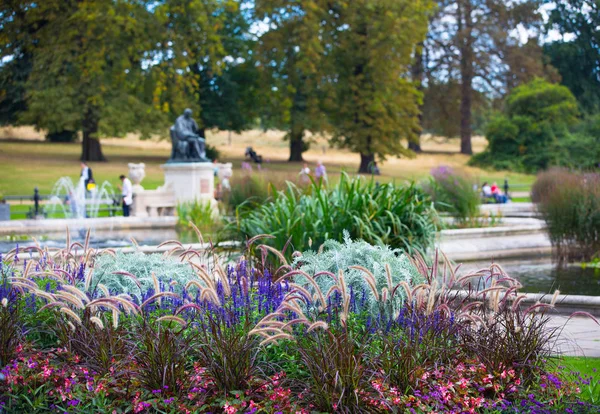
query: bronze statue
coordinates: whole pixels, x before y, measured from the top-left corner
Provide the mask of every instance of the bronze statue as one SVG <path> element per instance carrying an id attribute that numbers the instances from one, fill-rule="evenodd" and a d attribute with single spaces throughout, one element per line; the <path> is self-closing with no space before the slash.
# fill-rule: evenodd
<path id="1" fill-rule="evenodd" d="M 192 112 L 189 108 L 184 111 L 183 115 L 179 116 L 173 126 L 171 127 L 170 132 L 172 143 L 172 152 L 171 157 L 168 161 L 169 163 L 182 162 L 211 162 L 206 158 L 205 145 L 205 138 L 201 136 L 197 124 L 192 117 Z"/>

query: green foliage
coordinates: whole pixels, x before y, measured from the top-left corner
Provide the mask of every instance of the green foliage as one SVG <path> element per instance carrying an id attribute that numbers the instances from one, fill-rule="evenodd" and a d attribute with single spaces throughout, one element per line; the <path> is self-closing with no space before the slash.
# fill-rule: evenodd
<path id="1" fill-rule="evenodd" d="M 270 29 L 260 36 L 255 51 L 260 73 L 261 87 L 263 91 L 261 117 L 264 127 L 281 129 L 287 132 L 285 139 L 290 142 L 290 161 L 302 161 L 302 153 L 308 149 L 309 143 L 304 140 L 306 131 L 319 133 L 327 128 L 327 122 L 322 110 L 324 97 L 320 85 L 325 74 L 323 58 L 325 54 L 324 33 L 329 26 L 322 24 L 329 19 L 328 12 L 332 4 L 324 0 L 309 0 L 293 3 L 286 0 L 256 0 L 255 5 L 256 18 L 260 21 L 270 21 Z"/>
<path id="2" fill-rule="evenodd" d="M 430 79 L 424 91 L 422 110 L 422 127 L 424 132 L 443 137 L 451 138 L 460 136 L 460 125 L 457 121 L 460 117 L 461 84 L 458 81 L 452 80 L 445 82 L 435 79 Z M 492 109 L 490 99 L 482 93 L 478 91 L 473 91 L 473 131 L 481 135 L 490 117 Z"/>
<path id="3" fill-rule="evenodd" d="M 327 107 L 333 134 L 332 143 L 369 158 L 376 156 L 382 159 L 389 155 L 412 155 L 403 145 L 403 140 L 416 141 L 420 130 L 419 119 L 419 104 L 422 98 L 415 85 L 403 75 L 408 72 L 412 54 L 416 45 L 424 39 L 427 29 L 429 16 L 433 8 L 433 2 L 426 0 L 385 0 L 374 2 L 367 0 L 356 0 L 347 4 L 337 18 L 331 23 L 336 30 L 328 33 L 331 38 L 330 65 L 337 76 L 336 81 L 327 85 L 332 98 Z M 360 172 L 368 172 L 368 165 L 361 164 Z"/>
<path id="4" fill-rule="evenodd" d="M 172 0 L 157 3 L 133 0 L 65 2 L 61 0 L 49 0 L 42 2 L 16 1 L 2 6 L 1 25 L 7 36 L 2 38 L 2 58 L 17 56 L 17 62 L 28 68 L 26 80 L 18 83 L 10 91 L 13 96 L 25 96 L 25 104 L 18 115 L 18 122 L 28 123 L 47 130 L 52 137 L 63 131 L 83 131 L 82 160 L 104 160 L 98 139 L 101 135 L 122 136 L 129 132 L 138 132 L 145 137 L 158 131 L 165 133 L 169 119 L 179 115 L 185 107 L 193 107 L 197 100 L 198 76 L 191 65 L 223 53 L 219 37 L 215 32 L 223 15 L 216 12 L 219 5 L 231 6 L 232 2 L 196 0 L 187 2 Z"/>
<path id="5" fill-rule="evenodd" d="M 213 233 L 221 228 L 221 221 L 218 214 L 213 205 L 210 201 L 203 201 L 195 200 L 181 203 L 180 202 L 177 206 L 178 225 L 183 228 L 188 227 L 190 222 L 194 224 L 197 228 L 203 232 Z"/>
<path id="6" fill-rule="evenodd" d="M 316 249 L 329 239 L 341 241 L 346 230 L 353 239 L 362 239 L 371 244 L 386 245 L 409 252 L 424 251 L 432 245 L 436 229 L 435 223 L 436 213 L 428 196 L 414 184 L 399 187 L 390 183 L 381 185 L 359 178 L 351 179 L 344 173 L 338 184 L 332 188 L 328 188 L 320 183 L 313 183 L 303 192 L 290 182 L 286 190 L 278 192 L 274 199 L 249 212 L 239 212 L 235 223 L 230 224 L 230 230 L 237 229 L 238 234 L 245 238 L 266 234 L 273 236 L 267 243 L 281 250 L 287 245 L 288 239 L 291 244 L 285 253 L 290 258 L 293 250 L 305 251 L 310 248 Z"/>
<path id="7" fill-rule="evenodd" d="M 274 174 L 273 172 L 265 171 L 237 174 L 235 174 L 230 181 L 231 190 L 224 193 L 224 201 L 230 211 L 235 212 L 238 208 L 241 210 L 250 209 L 262 205 L 271 197 L 276 195 L 277 191 L 284 190 L 287 186 L 288 181 L 294 182 L 297 175 L 281 173 Z"/>
<path id="8" fill-rule="evenodd" d="M 210 145 L 206 145 L 205 148 L 206 153 L 206 157 L 211 160 L 218 160 L 221 158 L 221 154 L 219 150 L 214 146 Z"/>
<path id="9" fill-rule="evenodd" d="M 425 187 L 435 204 L 436 210 L 450 213 L 460 225 L 474 222 L 479 215 L 479 207 L 481 203 L 481 197 L 475 186 L 474 190 L 474 180 L 467 175 L 455 172 L 449 167 L 442 166 L 433 170 L 430 180 Z"/>
<path id="10" fill-rule="evenodd" d="M 600 80 L 598 76 L 598 68 L 600 64 L 600 36 L 597 29 L 600 24 L 600 15 L 597 2 L 593 0 L 566 0 L 558 2 L 545 0 L 545 3 L 550 3 L 549 16 L 547 23 L 547 30 L 556 30 L 562 35 L 562 39 L 544 45 L 544 52 L 553 66 L 557 68 L 562 78 L 562 84 L 568 87 L 577 99 L 583 112 L 590 113 L 597 113 L 600 109 Z M 565 41 L 565 37 L 571 40 Z"/>
<path id="11" fill-rule="evenodd" d="M 253 51 L 256 41 L 253 36 L 248 35 L 252 22 L 252 15 L 248 11 L 248 0 L 229 0 L 221 3 L 213 15 L 219 23 L 217 34 L 223 47 L 223 51 L 217 56 L 209 56 L 208 60 L 204 59 L 201 64 L 195 64 L 191 67 L 199 74 L 199 101 L 201 108 L 201 121 L 202 127 L 239 132 L 252 126 L 258 114 L 259 106 L 258 101 L 260 97 L 259 88 L 260 79 Z M 209 159 L 214 159 L 207 153 Z"/>
<path id="12" fill-rule="evenodd" d="M 189 264 L 179 262 L 172 258 L 165 257 L 161 254 L 146 254 L 139 252 L 128 254 L 119 251 L 114 256 L 107 254 L 99 256 L 95 264 L 88 292 L 99 292 L 99 284 L 105 285 L 112 294 L 127 294 L 140 299 L 150 291 L 156 291 L 153 275 L 157 278 L 162 288 L 167 287 L 172 283 L 175 292 L 181 292 L 188 281 L 196 278 L 195 273 Z M 115 274 L 115 272 L 124 272 L 128 274 Z"/>
<path id="13" fill-rule="evenodd" d="M 532 200 L 539 202 L 539 210 L 546 223 L 550 239 L 554 248 L 554 253 L 560 261 L 567 261 L 578 260 L 589 261 L 600 254 L 600 175 L 577 173 L 562 169 L 554 169 L 540 174 L 532 189 Z"/>
<path id="14" fill-rule="evenodd" d="M 343 231 L 343 243 L 332 240 L 327 240 L 316 253 L 310 250 L 297 257 L 293 266 L 311 275 L 324 271 L 337 275 L 343 270 L 346 283 L 358 296 L 360 291 L 364 296 L 365 306 L 374 316 L 391 311 L 390 315 L 398 311 L 404 302 L 406 296 L 403 291 L 396 294 L 391 309 L 379 309 L 380 301 L 374 297 L 365 280 L 363 271 L 349 267 L 354 266 L 361 266 L 371 272 L 375 278 L 377 291 L 381 294 L 384 288 L 390 290 L 390 280 L 392 288 L 403 281 L 414 286 L 424 281 L 407 256 L 398 249 L 393 250 L 386 246 L 373 246 L 364 241 L 352 241 L 348 232 Z M 320 277 L 315 279 L 322 291 L 327 292 L 334 284 L 334 280 L 327 277 Z M 307 283 L 302 277 L 298 277 L 297 282 L 301 284 Z M 389 280 L 386 268 L 389 267 Z"/>
<path id="15" fill-rule="evenodd" d="M 565 156 L 563 147 L 569 138 L 570 130 L 577 122 L 578 111 L 576 99 L 566 87 L 548 83 L 540 78 L 527 84 L 515 88 L 506 101 L 505 114 L 498 117 L 488 124 L 486 134 L 489 144 L 487 150 L 473 157 L 469 163 L 489 168 L 506 169 L 513 169 L 528 172 L 533 172 L 555 165 L 565 164 L 571 162 L 569 155 Z"/>

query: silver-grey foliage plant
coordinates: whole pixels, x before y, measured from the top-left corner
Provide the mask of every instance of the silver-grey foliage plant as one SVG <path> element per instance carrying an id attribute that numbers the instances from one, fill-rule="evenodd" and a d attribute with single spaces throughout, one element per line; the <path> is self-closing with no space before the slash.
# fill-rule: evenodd
<path id="1" fill-rule="evenodd" d="M 388 285 L 386 270 L 386 263 L 390 268 L 393 287 L 404 281 L 413 286 L 424 282 L 423 278 L 407 256 L 400 249 L 391 249 L 387 246 L 374 246 L 362 240 L 353 241 L 348 233 L 344 231 L 344 243 L 333 240 L 329 240 L 325 242 L 319 252 L 307 251 L 295 259 L 294 268 L 301 270 L 312 276 L 320 272 L 330 272 L 336 275 L 342 270 L 347 286 L 353 289 L 358 298 L 362 298 L 364 292 L 366 301 L 365 305 L 375 316 L 381 311 L 379 307 L 381 302 L 377 301 L 365 280 L 363 271 L 356 269 L 350 269 L 350 266 L 361 266 L 369 270 L 375 276 L 377 289 L 380 294 Z M 401 288 L 396 290 L 391 304 L 394 311 L 398 310 L 402 305 L 406 297 L 405 290 Z M 331 277 L 316 277 L 315 281 L 323 292 L 327 292 L 334 283 Z M 307 282 L 302 277 L 297 277 L 296 282 L 303 285 Z"/>
<path id="2" fill-rule="evenodd" d="M 180 294 L 188 281 L 198 278 L 189 263 L 183 263 L 170 257 L 165 257 L 161 254 L 145 254 L 141 252 L 126 254 L 118 251 L 115 256 L 106 254 L 99 256 L 94 265 L 94 269 L 88 290 L 89 292 L 98 291 L 98 285 L 102 284 L 113 294 L 117 295 L 123 293 L 139 299 L 146 295 L 150 289 L 155 289 L 154 281 L 152 276 L 153 272 L 161 287 L 161 291 L 168 291 L 172 287 L 173 291 Z M 134 279 L 124 274 L 118 274 L 114 272 L 125 272 L 134 275 L 141 287 L 139 287 Z"/>

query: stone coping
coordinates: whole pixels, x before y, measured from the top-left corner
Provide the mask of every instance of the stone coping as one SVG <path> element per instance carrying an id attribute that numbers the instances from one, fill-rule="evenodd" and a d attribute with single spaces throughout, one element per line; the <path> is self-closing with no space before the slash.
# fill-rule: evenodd
<path id="1" fill-rule="evenodd" d="M 77 230 L 91 228 L 95 230 L 110 230 L 121 229 L 125 230 L 136 229 L 155 229 L 174 228 L 177 223 L 177 217 L 173 216 L 153 217 L 120 217 L 91 218 L 83 219 L 54 219 L 32 220 L 20 220 L 0 221 L 0 235 L 23 234 L 36 234 L 57 231 L 65 231 L 67 228 Z"/>
<path id="2" fill-rule="evenodd" d="M 600 316 L 600 296 L 572 295 L 567 295 L 559 294 L 556 299 L 555 306 L 551 313 L 570 316 L 575 312 L 586 312 L 596 317 Z M 551 303 L 553 297 L 553 293 L 519 293 L 526 296 L 521 303 L 525 308 L 533 305 L 537 303 L 542 303 L 547 304 Z M 466 291 L 455 290 L 450 293 L 456 293 L 460 297 L 466 297 Z M 503 292 L 500 296 L 501 301 L 504 297 Z"/>
<path id="3" fill-rule="evenodd" d="M 445 229 L 438 232 L 438 239 L 448 240 L 451 239 L 469 239 L 487 237 L 492 237 L 511 236 L 536 234 L 544 232 L 546 227 L 545 223 L 534 219 L 529 224 L 511 225 L 491 227 L 456 229 Z"/>

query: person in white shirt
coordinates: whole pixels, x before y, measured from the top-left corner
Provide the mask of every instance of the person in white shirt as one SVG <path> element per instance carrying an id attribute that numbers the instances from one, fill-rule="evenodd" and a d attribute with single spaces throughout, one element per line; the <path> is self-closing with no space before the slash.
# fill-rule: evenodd
<path id="1" fill-rule="evenodd" d="M 492 189 L 487 182 L 484 182 L 482 186 L 482 193 L 485 198 L 492 198 L 493 196 Z"/>
<path id="2" fill-rule="evenodd" d="M 300 182 L 303 184 L 309 183 L 310 181 L 310 168 L 309 168 L 307 163 L 304 163 L 302 168 L 299 174 L 300 178 Z"/>
<path id="3" fill-rule="evenodd" d="M 131 181 L 124 175 L 121 175 L 120 178 L 122 182 L 122 186 L 119 186 L 121 190 L 122 197 L 123 217 L 129 217 L 130 213 L 130 207 L 133 202 L 133 198 L 132 185 Z"/>

